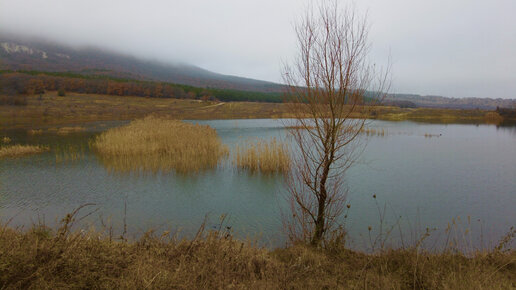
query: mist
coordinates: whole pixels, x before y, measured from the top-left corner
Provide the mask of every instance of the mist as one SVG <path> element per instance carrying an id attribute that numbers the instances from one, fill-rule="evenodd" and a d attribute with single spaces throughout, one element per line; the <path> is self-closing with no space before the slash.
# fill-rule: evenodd
<path id="1" fill-rule="evenodd" d="M 0 31 L 24 36 L 48 39 L 72 46 L 93 46 L 158 61 L 189 63 L 215 72 L 282 83 L 281 72 L 282 63 L 290 60 L 296 53 L 296 41 L 293 25 L 311 1 L 287 0 L 238 1 L 234 0 L 208 1 L 123 0 L 89 0 L 0 0 Z M 516 19 L 512 16 L 516 8 L 516 2 L 509 0 L 486 1 L 468 0 L 446 1 L 423 1 L 399 0 L 391 1 L 367 0 L 354 3 L 359 13 L 367 13 L 370 24 L 371 60 L 384 67 L 390 59 L 392 77 L 391 92 L 463 97 L 516 98 L 516 55 L 513 49 L 516 45 Z"/>

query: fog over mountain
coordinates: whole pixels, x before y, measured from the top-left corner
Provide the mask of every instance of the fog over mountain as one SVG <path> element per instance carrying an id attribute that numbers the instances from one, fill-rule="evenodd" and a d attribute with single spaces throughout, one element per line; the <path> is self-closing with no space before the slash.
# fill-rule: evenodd
<path id="1" fill-rule="evenodd" d="M 122 78 L 159 81 L 190 85 L 198 87 L 229 89 L 266 92 L 278 92 L 282 89 L 281 85 L 269 82 L 234 76 L 219 74 L 190 64 L 175 62 L 161 62 L 139 58 L 117 52 L 109 51 L 91 47 L 75 48 L 40 39 L 18 37 L 11 35 L 0 34 L 0 55 L 1 59 L 0 68 L 11 70 L 30 70 L 60 72 L 78 72 L 82 74 L 102 74 Z"/>
<path id="2" fill-rule="evenodd" d="M 195 86 L 205 88 L 230 89 L 234 90 L 271 93 L 277 93 L 285 91 L 284 85 L 265 81 L 216 73 L 190 64 L 175 62 L 162 62 L 140 58 L 117 52 L 91 47 L 71 47 L 46 40 L 22 37 L 12 35 L 0 34 L 0 68 L 15 71 L 24 71 L 71 72 L 85 75 L 108 76 L 126 79 L 137 80 L 158 81 Z M 516 99 L 488 98 L 455 98 L 427 95 L 390 93 L 385 100 L 385 104 L 406 107 L 423 107 L 469 109 L 482 109 L 511 108 L 516 107 Z"/>

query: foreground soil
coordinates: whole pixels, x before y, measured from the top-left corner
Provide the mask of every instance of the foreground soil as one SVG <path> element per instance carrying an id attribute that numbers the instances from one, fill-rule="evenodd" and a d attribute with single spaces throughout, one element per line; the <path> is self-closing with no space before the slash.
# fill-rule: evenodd
<path id="1" fill-rule="evenodd" d="M 231 289 L 235 288 L 256 289 L 426 289 L 516 289 L 516 251 L 505 252 L 497 251 L 476 253 L 468 257 L 456 252 L 429 253 L 413 248 L 398 250 L 387 250 L 372 254 L 353 252 L 340 247 L 317 249 L 299 245 L 273 250 L 264 249 L 247 242 L 239 241 L 224 233 L 214 232 L 203 234 L 192 240 L 181 240 L 170 238 L 168 234 L 147 234 L 137 241 L 129 242 L 93 232 L 70 233 L 68 223 L 56 231 L 40 226 L 25 232 L 4 227 L 0 229 L 0 289 L 7 289 L 173 289 Z"/>
<path id="2" fill-rule="evenodd" d="M 95 121 L 131 120 L 152 114 L 180 119 L 246 119 L 269 118 L 287 118 L 291 117 L 285 104 L 279 103 L 235 102 L 204 102 L 197 100 L 146 98 L 125 96 L 95 95 L 71 93 L 63 97 L 59 97 L 56 92 L 48 92 L 40 100 L 39 96 L 27 96 L 27 106 L 0 105 L 0 129 L 13 128 L 41 128 L 54 125 L 73 124 L 78 124 Z M 477 110 L 460 110 L 415 108 L 417 109 L 382 106 L 375 108 L 371 114 L 363 116 L 359 114 L 354 116 L 394 121 L 402 121 L 407 120 L 432 123 L 444 123 L 497 124 L 503 121 L 496 112 Z"/>

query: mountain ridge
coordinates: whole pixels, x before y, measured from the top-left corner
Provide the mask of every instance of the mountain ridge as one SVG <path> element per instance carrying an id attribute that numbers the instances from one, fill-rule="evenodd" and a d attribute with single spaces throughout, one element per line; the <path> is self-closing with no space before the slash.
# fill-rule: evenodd
<path id="1" fill-rule="evenodd" d="M 96 73 L 108 74 L 114 77 L 134 78 L 140 80 L 149 80 L 169 82 L 206 88 L 228 89 L 264 92 L 283 92 L 284 85 L 248 78 L 216 73 L 193 65 L 182 63 L 164 63 L 151 60 L 147 60 L 102 49 L 91 47 L 74 48 L 67 46 L 40 40 L 23 39 L 10 36 L 0 35 L 0 56 L 2 60 L 1 65 L 3 69 L 16 70 L 35 70 L 57 72 Z"/>
<path id="2" fill-rule="evenodd" d="M 56 72 L 71 72 L 86 75 L 103 75 L 121 78 L 149 81 L 157 81 L 174 83 L 204 88 L 224 89 L 255 92 L 276 93 L 285 92 L 285 85 L 254 79 L 216 73 L 193 65 L 182 63 L 165 63 L 153 60 L 147 60 L 90 46 L 80 48 L 76 48 L 44 40 L 19 37 L 0 33 L 0 68 L 10 70 L 30 70 Z M 417 107 L 467 109 L 482 109 L 493 110 L 497 108 L 516 108 L 516 100 L 512 99 L 472 98 L 458 98 L 438 96 L 427 96 L 415 94 L 405 94 L 396 93 L 388 94 L 385 100 L 386 104 L 403 107 Z"/>

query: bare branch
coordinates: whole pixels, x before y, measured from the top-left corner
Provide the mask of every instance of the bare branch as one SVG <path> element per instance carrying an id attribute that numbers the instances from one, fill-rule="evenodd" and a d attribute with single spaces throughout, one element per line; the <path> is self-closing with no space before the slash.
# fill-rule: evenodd
<path id="1" fill-rule="evenodd" d="M 344 180 L 346 170 L 354 164 L 364 147 L 360 139 L 360 132 L 366 125 L 366 118 L 371 108 L 378 103 L 386 88 L 387 72 L 380 74 L 367 61 L 367 55 L 369 50 L 367 17 L 361 17 L 351 8 L 340 9 L 338 1 L 323 1 L 317 10 L 310 9 L 295 28 L 298 42 L 299 54 L 294 65 L 285 67 L 284 80 L 288 85 L 287 104 L 294 118 L 288 130 L 297 148 L 294 169 L 287 180 L 289 198 L 293 219 L 289 226 L 289 237 L 309 241 L 314 245 L 320 245 L 327 233 L 333 229 L 345 206 L 347 191 Z"/>

